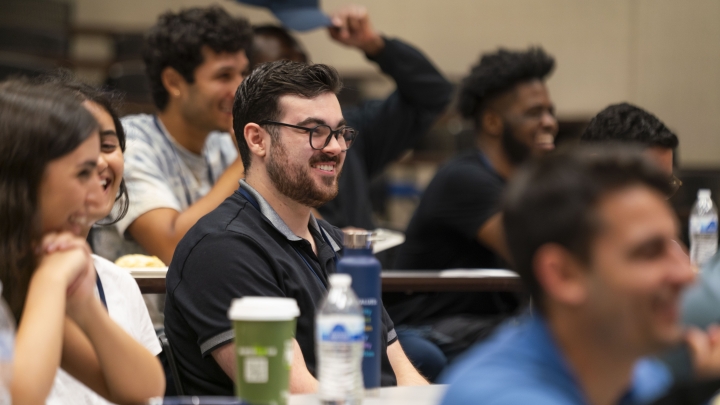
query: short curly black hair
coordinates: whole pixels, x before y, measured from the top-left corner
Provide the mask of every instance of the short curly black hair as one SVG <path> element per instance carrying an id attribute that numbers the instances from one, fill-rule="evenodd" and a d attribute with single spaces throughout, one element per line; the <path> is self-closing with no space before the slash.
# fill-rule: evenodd
<path id="1" fill-rule="evenodd" d="M 607 142 L 611 141 L 635 143 L 644 147 L 658 147 L 674 149 L 679 145 L 679 141 L 675 133 L 670 130 L 656 116 L 641 108 L 628 103 L 621 103 L 608 106 L 593 118 L 581 136 L 581 142 Z"/>
<path id="2" fill-rule="evenodd" d="M 483 54 L 477 64 L 473 66 L 469 75 L 463 79 L 459 95 L 458 108 L 463 117 L 470 119 L 478 120 L 490 100 L 514 88 L 517 84 L 535 79 L 544 80 L 551 72 L 555 65 L 554 58 L 547 54 L 541 47 L 532 47 L 525 51 L 512 51 L 501 48 L 497 52 Z"/>
<path id="3" fill-rule="evenodd" d="M 231 16 L 218 5 L 204 8 L 192 8 L 183 10 L 177 13 L 169 12 L 162 14 L 155 25 L 147 32 L 143 56 L 154 102 L 158 109 L 164 110 L 168 103 L 169 95 L 161 80 L 161 73 L 167 67 L 171 67 L 178 71 L 188 83 L 193 83 L 195 69 L 203 63 L 202 47 L 207 46 L 216 53 L 225 52 L 233 53 L 243 50 L 249 51 L 252 43 L 252 31 L 250 23 L 246 19 Z"/>

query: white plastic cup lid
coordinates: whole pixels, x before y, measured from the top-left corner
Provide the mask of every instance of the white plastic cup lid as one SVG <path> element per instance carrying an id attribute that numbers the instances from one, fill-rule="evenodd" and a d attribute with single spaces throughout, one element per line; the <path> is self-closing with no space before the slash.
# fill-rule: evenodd
<path id="1" fill-rule="evenodd" d="M 270 297 L 245 297 L 237 299 L 233 299 L 228 314 L 229 320 L 252 321 L 282 321 L 291 320 L 298 317 L 300 313 L 296 300 L 292 298 Z"/>

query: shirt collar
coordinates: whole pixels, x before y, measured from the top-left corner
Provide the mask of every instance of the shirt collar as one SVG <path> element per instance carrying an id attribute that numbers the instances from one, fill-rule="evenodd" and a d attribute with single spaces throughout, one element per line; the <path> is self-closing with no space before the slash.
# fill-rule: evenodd
<path id="1" fill-rule="evenodd" d="M 260 211 L 277 230 L 281 233 L 290 241 L 299 241 L 303 239 L 294 234 L 283 220 L 262 195 L 258 192 L 243 179 L 240 179 L 240 186 L 254 197 L 258 203 Z M 319 233 L 326 237 L 335 252 L 339 251 L 341 248 L 335 240 L 321 227 L 312 213 L 310 213 L 309 225 Z"/>

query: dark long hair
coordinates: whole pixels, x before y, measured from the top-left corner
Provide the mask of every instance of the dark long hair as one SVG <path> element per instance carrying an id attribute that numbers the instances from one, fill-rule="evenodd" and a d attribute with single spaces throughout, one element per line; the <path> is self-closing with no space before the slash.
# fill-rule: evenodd
<path id="1" fill-rule="evenodd" d="M 75 78 L 71 71 L 62 69 L 42 77 L 38 80 L 42 83 L 47 83 L 56 84 L 69 90 L 76 93 L 79 98 L 83 101 L 87 100 L 95 103 L 101 106 L 112 118 L 118 138 L 120 147 L 124 154 L 126 143 L 126 139 L 123 127 L 116 109 L 120 101 L 120 95 L 114 91 L 102 90 L 81 82 Z M 129 200 L 127 188 L 124 178 L 122 178 L 118 194 L 115 199 L 116 203 L 120 201 L 115 217 L 106 222 L 98 223 L 101 225 L 111 225 L 116 223 L 126 215 L 129 207 Z"/>
<path id="2" fill-rule="evenodd" d="M 98 125 L 94 118 L 82 105 L 77 95 L 57 85 L 49 84 L 34 84 L 24 80 L 18 79 L 0 83 L 0 280 L 3 284 L 2 294 L 18 321 L 21 316 L 30 281 L 39 260 L 34 249 L 39 245 L 42 235 L 42 222 L 38 198 L 40 185 L 48 163 L 72 152 L 96 130 Z"/>

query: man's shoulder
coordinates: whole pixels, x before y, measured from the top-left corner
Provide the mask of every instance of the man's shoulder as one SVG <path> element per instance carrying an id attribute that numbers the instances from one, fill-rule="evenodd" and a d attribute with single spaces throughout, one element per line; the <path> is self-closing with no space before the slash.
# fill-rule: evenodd
<path id="1" fill-rule="evenodd" d="M 582 397 L 578 403 L 579 390 L 574 381 L 548 351 L 553 351 L 542 341 L 536 322 L 525 317 L 506 322 L 494 335 L 474 348 L 445 375 L 444 381 L 450 385 L 442 404 L 465 404 L 476 403 L 478 398 L 483 398 L 483 403 L 509 405 L 530 403 L 537 404 L 572 404 L 583 403 Z"/>
<path id="2" fill-rule="evenodd" d="M 478 151 L 469 151 L 459 154 L 454 157 L 438 170 L 437 176 L 450 178 L 473 179 L 501 180 L 485 165 Z"/>
<path id="3" fill-rule="evenodd" d="M 483 163 L 478 153 L 466 152 L 455 157 L 439 169 L 426 189 L 425 196 L 434 196 L 448 202 L 447 197 L 460 196 L 464 198 L 475 198 L 479 196 L 484 199 L 490 195 L 499 194 L 505 186 L 503 180 Z"/>
<path id="4" fill-rule="evenodd" d="M 232 246 L 232 254 L 238 253 L 236 249 L 241 249 L 242 245 L 251 244 L 260 246 L 267 245 L 269 234 L 266 225 L 257 211 L 246 202 L 237 191 L 212 211 L 200 219 L 186 234 L 178 245 L 179 249 L 187 255 L 194 253 L 196 246 L 203 244 L 201 251 L 206 253 L 211 252 L 223 251 Z"/>
<path id="5" fill-rule="evenodd" d="M 568 401 L 564 399 L 563 389 L 559 389 L 552 381 L 552 369 L 544 370 L 529 358 L 524 356 L 507 344 L 500 344 L 496 341 L 474 351 L 462 361 L 458 363 L 444 380 L 450 385 L 441 404 L 475 404 L 480 397 L 484 404 L 501 405 L 519 405 L 528 403 L 539 404 L 573 404 L 573 401 Z"/>

